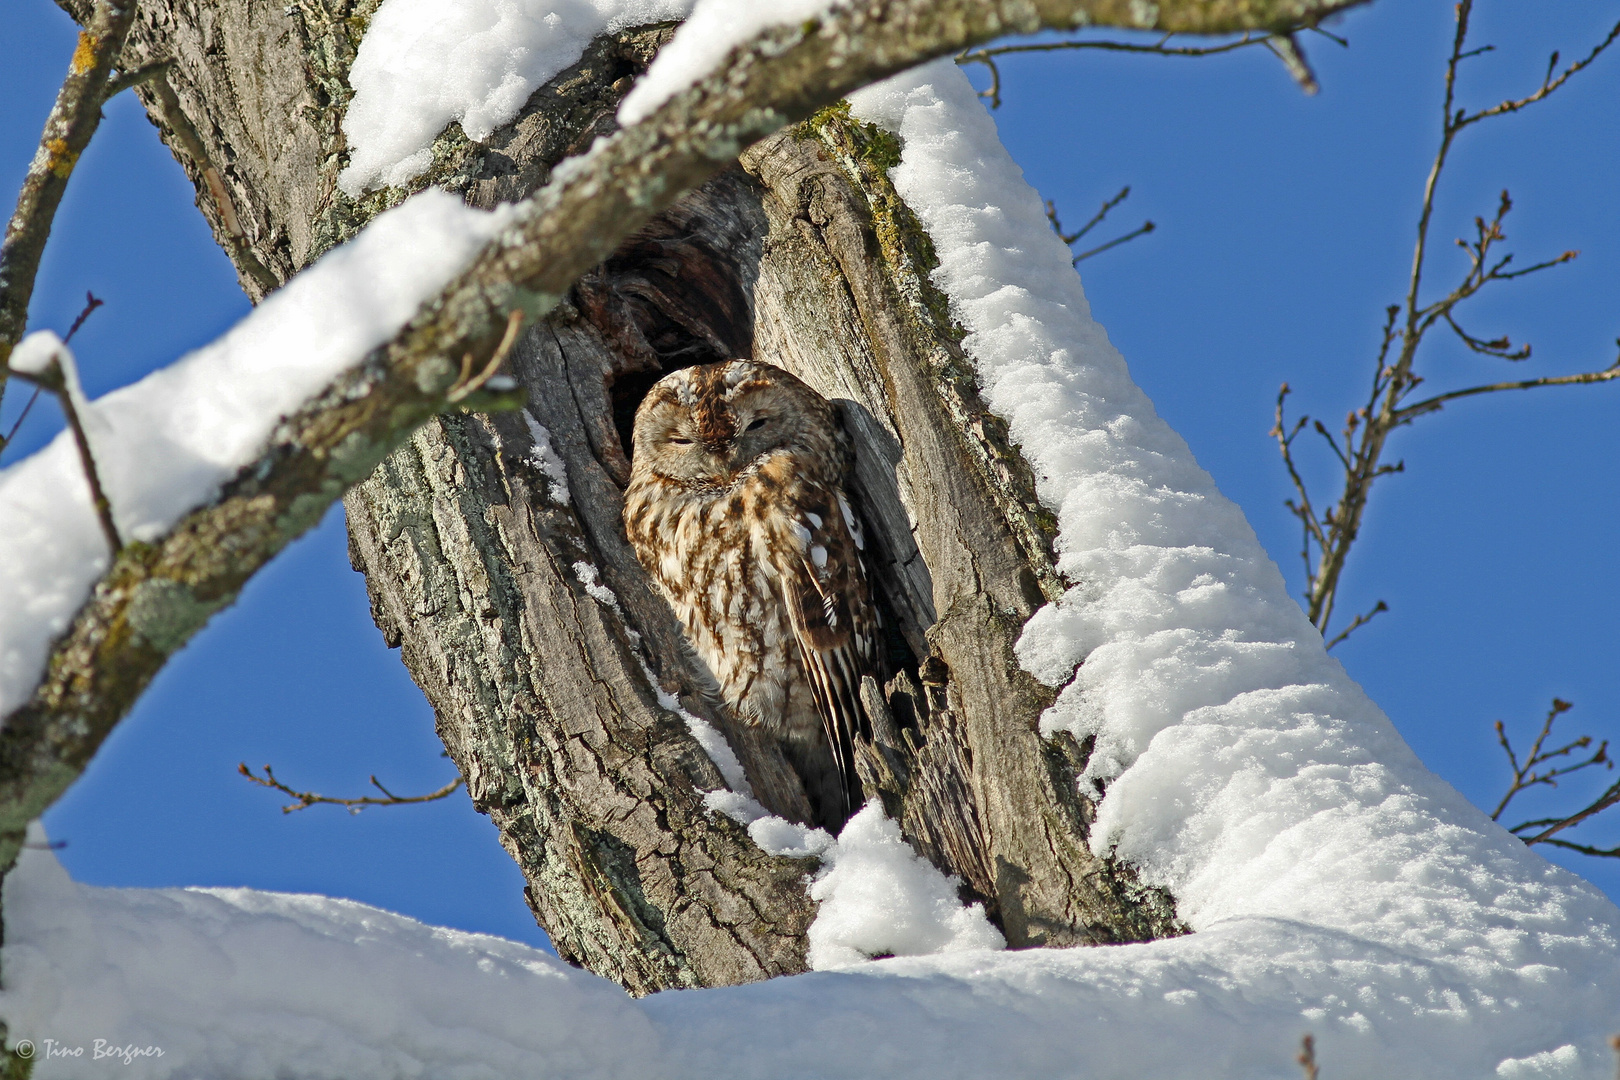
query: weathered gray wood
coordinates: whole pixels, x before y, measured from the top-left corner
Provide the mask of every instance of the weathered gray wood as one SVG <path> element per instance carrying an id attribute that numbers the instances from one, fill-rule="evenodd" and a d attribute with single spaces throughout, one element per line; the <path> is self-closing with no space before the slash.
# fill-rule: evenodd
<path id="1" fill-rule="evenodd" d="M 673 713 L 659 706 L 638 654 L 667 651 L 652 644 L 653 616 L 639 642 L 629 636 L 621 613 L 648 607 L 646 588 L 596 548 L 573 507 L 555 502 L 524 422 L 510 414 L 497 418 L 450 417 L 424 429 L 347 500 L 355 562 L 368 571 L 376 619 L 434 705 L 440 734 L 466 780 L 474 805 L 490 815 L 529 883 L 526 896 L 562 956 L 615 978 L 633 991 L 745 981 L 803 969 L 803 933 L 811 913 L 802 886 L 805 860 L 773 859 L 758 850 L 738 824 L 704 809 L 701 792 L 725 786 L 719 773 Z M 577 422 L 552 444 L 570 463 L 569 485 L 582 507 L 596 494 L 581 457 L 588 454 Z M 533 371 L 562 362 L 555 334 L 532 338 Z M 565 392 L 544 415 L 554 425 L 573 404 Z"/>
<path id="2" fill-rule="evenodd" d="M 908 695 L 922 734 L 901 819 L 914 844 L 988 903 L 1013 945 L 1055 945 L 1144 939 L 1176 932 L 1169 900 L 1133 887 L 1128 874 L 1094 857 L 1086 844 L 1089 809 L 1066 762 L 1036 734 L 1039 716 L 1053 694 L 1020 669 L 1011 651 L 1024 622 L 1049 595 L 1061 591 L 1050 551 L 1051 517 L 1040 508 L 1028 468 L 1006 440 L 1004 427 L 979 400 L 944 299 L 927 280 L 933 254 L 926 236 L 886 179 L 900 148 L 893 137 L 830 108 L 799 129 L 766 140 L 744 155 L 744 163 L 764 184 L 771 227 L 757 292 L 756 356 L 780 363 L 831 398 L 846 400 L 844 414 L 857 446 L 859 489 L 883 567 L 877 574 L 922 663 L 923 694 Z"/>
<path id="3" fill-rule="evenodd" d="M 357 496 L 355 556 L 370 568 L 380 625 L 400 643 L 439 713 L 447 744 L 529 877 L 531 900 L 567 954 L 639 990 L 741 981 L 803 966 L 804 862 L 764 857 L 735 825 L 701 806 L 720 776 L 652 688 L 657 680 L 729 732 L 759 796 L 776 811 L 803 816 L 779 753 L 729 722 L 689 674 L 666 612 L 651 598 L 611 524 L 623 461 L 605 405 L 621 415 L 654 366 L 743 352 L 759 333 L 852 402 L 844 416 L 864 446 L 858 484 L 892 570 L 887 599 L 912 663 L 888 689 L 892 720 L 867 770 L 920 849 L 986 899 L 1015 944 L 1132 940 L 1177 930 L 1168 898 L 1135 886 L 1127 869 L 1092 858 L 1084 840 L 1092 808 L 1072 782 L 1088 748 L 1038 739 L 1033 722 L 1050 694 L 1019 671 L 1009 649 L 1029 611 L 1062 588 L 1049 559 L 1050 522 L 1002 425 L 982 409 L 940 297 L 927 287 L 928 243 L 882 176 L 896 148 L 832 112 L 776 145 L 778 175 L 752 157 L 758 182 L 737 177 L 668 212 L 605 264 L 514 357 L 541 410 L 561 408 L 555 440 L 579 486 L 570 507 L 548 505 L 523 418 L 450 418 L 425 431 Z M 202 149 L 176 149 L 199 189 L 199 201 L 256 298 L 408 193 L 390 189 L 353 202 L 336 190 L 347 70 L 376 0 L 143 0 L 124 69 L 172 58 L 174 99 Z M 1092 21 L 1202 32 L 1308 22 L 1355 0 L 1035 0 L 902 0 L 779 31 L 595 160 L 610 169 L 646 165 L 670 193 L 697 185 L 738 131 L 757 137 L 767 116 L 805 116 L 841 89 L 1015 26 Z M 612 127 L 613 106 L 669 30 L 666 25 L 608 35 L 530 101 L 525 114 L 481 147 L 447 130 L 425 178 L 482 204 L 519 196 L 547 178 L 556 160 Z M 669 196 L 618 183 L 589 205 L 565 183 L 532 219 L 544 222 L 530 246 L 559 255 L 541 270 L 511 251 L 452 287 L 465 302 L 441 340 L 486 354 L 511 303 L 537 313 Z M 385 434 L 357 380 L 381 376 L 378 367 L 340 384 L 292 424 L 291 480 L 271 467 L 269 485 L 314 483 L 328 499 L 367 456 L 327 446 L 327 435 Z M 85 610 L 52 670 L 117 682 L 94 662 L 128 600 L 113 580 Z M 262 558 L 308 521 L 309 497 L 287 514 L 269 501 L 262 545 L 222 518 L 251 476 L 198 526 L 223 531 L 218 551 L 243 540 Z M 848 338 L 806 347 L 771 303 L 819 288 Z M 144 654 L 129 687 L 95 697 L 114 719 L 165 656 L 214 609 L 184 595 L 184 625 Z M 802 243 L 820 282 L 771 281 L 773 244 Z M 423 362 L 441 323 L 424 314 L 384 361 Z M 207 579 L 223 604 L 258 563 L 247 559 Z M 163 127 L 166 108 L 149 87 L 136 90 Z M 578 568 L 584 550 L 615 603 Z M 205 194 L 207 172 L 220 173 L 225 200 Z M 673 278 L 657 265 L 673 251 Z"/>
<path id="4" fill-rule="evenodd" d="M 732 724 L 688 671 L 674 620 L 643 578 L 618 524 L 627 464 L 613 405 L 671 366 L 748 353 L 790 368 L 837 401 L 858 448 L 854 490 L 870 525 L 875 574 L 915 661 L 920 688 L 902 673 L 881 786 L 917 847 L 984 901 L 1016 946 L 1136 940 L 1176 931 L 1167 898 L 1131 887 L 1128 873 L 1091 856 L 1085 840 L 1090 807 L 1074 788 L 1075 761 L 1043 744 L 1035 727 L 1052 693 L 1019 670 L 1010 650 L 1023 622 L 1058 584 L 1030 475 L 976 395 L 942 302 L 925 280 L 926 239 L 888 185 L 882 166 L 893 141 L 834 110 L 745 154 L 747 173 L 726 172 L 631 239 L 517 350 L 509 369 L 531 392 L 531 414 L 566 467 L 571 501 L 566 512 L 486 462 L 533 460 L 532 435 L 516 417 L 488 422 L 485 445 L 467 421 L 443 421 L 348 498 L 358 566 L 366 569 L 379 619 L 435 705 L 447 743 L 466 776 L 546 774 L 544 789 L 509 788 L 503 805 L 470 788 L 497 821 L 530 881 L 530 900 L 564 953 L 641 990 L 789 971 L 760 956 L 758 940 L 705 941 L 666 927 L 666 914 L 687 901 L 677 869 L 694 834 L 731 826 L 692 812 L 692 789 L 720 786 L 668 713 L 656 737 L 689 764 L 683 773 L 639 774 L 634 786 L 653 816 L 600 818 L 597 808 L 623 806 L 621 784 L 569 742 L 589 716 L 595 743 L 617 744 L 652 729 L 645 676 L 622 658 L 634 653 L 692 708 L 714 719 L 744 761 L 754 791 L 771 810 L 805 821 L 804 793 L 770 741 Z M 547 607 L 574 608 L 587 586 L 578 573 L 536 574 L 533 565 L 586 566 L 590 585 L 611 589 L 613 603 L 596 611 L 607 639 L 558 623 L 543 641 L 456 628 L 478 610 L 485 625 L 520 625 Z M 784 889 L 755 897 L 763 923 L 791 939 L 806 917 L 800 880 L 745 844 L 727 857 Z M 552 756 L 541 766 L 496 735 L 515 706 L 495 690 L 516 680 L 553 703 L 527 721 Z M 448 674 L 489 666 L 519 664 L 486 676 L 489 689 L 470 697 Z M 599 891 L 635 894 L 634 930 Z M 400 529 L 393 518 L 409 506 L 428 527 Z M 634 954 L 666 949 L 664 966 L 646 967 Z M 502 522 L 498 531 L 460 526 L 460 519 Z M 715 950 L 746 953 L 745 962 L 720 962 Z M 459 516 L 419 506 L 459 504 Z M 621 859 L 601 859 L 608 836 Z M 451 567 L 456 587 L 432 582 Z M 711 906 L 732 886 L 716 881 Z M 525 500 L 544 514 L 509 510 Z M 581 827 L 598 843 L 573 843 Z"/>

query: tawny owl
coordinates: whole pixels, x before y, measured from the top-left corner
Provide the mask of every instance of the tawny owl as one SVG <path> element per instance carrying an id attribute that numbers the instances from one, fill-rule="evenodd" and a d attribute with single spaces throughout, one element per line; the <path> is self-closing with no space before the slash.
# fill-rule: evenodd
<path id="1" fill-rule="evenodd" d="M 839 826 L 860 800 L 854 765 L 855 738 L 870 731 L 858 698 L 862 675 L 875 674 L 877 620 L 861 559 L 863 534 L 841 486 L 850 461 L 848 445 L 828 402 L 796 377 L 772 365 L 738 360 L 678 370 L 654 385 L 636 413 L 630 481 L 624 509 L 625 531 L 641 562 L 670 602 L 697 653 L 716 678 L 725 701 L 744 723 L 761 725 L 780 739 L 802 777 L 821 824 Z M 836 773 L 817 765 L 824 760 L 828 747 Z"/>

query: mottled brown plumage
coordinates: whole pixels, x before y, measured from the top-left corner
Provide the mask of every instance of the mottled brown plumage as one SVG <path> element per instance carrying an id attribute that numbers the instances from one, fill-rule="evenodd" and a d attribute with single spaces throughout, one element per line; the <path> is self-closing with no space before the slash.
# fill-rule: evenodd
<path id="1" fill-rule="evenodd" d="M 861 677 L 876 672 L 877 621 L 861 560 L 862 533 L 841 486 L 850 461 L 848 445 L 828 402 L 798 379 L 771 365 L 738 360 L 680 370 L 656 383 L 637 411 L 623 523 L 640 560 L 674 608 L 697 654 L 714 676 L 724 700 L 744 722 L 763 726 L 784 741 L 823 824 L 840 825 L 860 799 L 854 768 L 855 739 L 870 732 L 858 699 Z"/>

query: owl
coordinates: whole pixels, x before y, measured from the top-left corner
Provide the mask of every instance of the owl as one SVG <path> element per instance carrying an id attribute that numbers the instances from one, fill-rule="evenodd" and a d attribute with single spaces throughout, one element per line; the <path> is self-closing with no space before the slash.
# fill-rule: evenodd
<path id="1" fill-rule="evenodd" d="M 768 364 L 735 360 L 679 370 L 654 385 L 636 412 L 632 444 L 632 465 L 623 518 L 628 538 L 644 568 L 674 609 L 694 650 L 714 676 L 724 700 L 742 722 L 763 727 L 780 740 L 806 787 L 819 824 L 837 828 L 860 802 L 860 787 L 854 767 L 856 738 L 871 733 L 858 697 L 862 676 L 877 673 L 877 618 L 862 562 L 863 532 L 841 486 L 852 456 L 829 403 L 794 375 Z"/>

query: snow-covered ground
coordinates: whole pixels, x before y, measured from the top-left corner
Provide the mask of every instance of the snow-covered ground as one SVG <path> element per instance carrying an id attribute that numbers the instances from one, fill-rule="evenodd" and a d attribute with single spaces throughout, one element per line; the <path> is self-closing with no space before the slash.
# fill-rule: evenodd
<path id="1" fill-rule="evenodd" d="M 1299 1036 L 1312 1031 L 1331 1077 L 1605 1077 L 1612 1071 L 1605 1036 L 1620 1027 L 1620 912 L 1592 886 L 1539 858 L 1427 771 L 1321 644 L 1247 525 L 1140 392 L 1090 312 L 1065 250 L 961 73 L 942 62 L 857 95 L 855 113 L 900 133 L 905 153 L 893 179 L 932 236 L 941 262 L 935 278 L 950 296 L 991 407 L 1008 419 L 1060 521 L 1059 561 L 1074 588 L 1031 620 L 1018 651 L 1028 670 L 1063 691 L 1043 725 L 1098 737 L 1087 781 L 1107 785 L 1094 838 L 1170 889 L 1194 935 L 1144 945 L 1008 953 L 868 811 L 846 828 L 813 890 L 822 912 L 811 934 L 821 972 L 730 989 L 672 992 L 635 1002 L 604 981 L 510 942 L 429 927 L 346 901 L 229 890 L 109 890 L 70 883 L 47 850 L 28 850 L 6 889 L 3 1014 L 13 1039 L 83 1055 L 42 1060 L 39 1076 L 306 1077 L 1130 1077 L 1289 1077 Z M 16 616 L 13 597 L 33 595 L 0 554 L 0 701 L 37 676 L 39 646 L 17 647 L 15 635 L 57 609 Z M 95 521 L 40 520 L 82 548 L 80 577 L 95 572 Z M 267 426 L 285 405 L 256 404 L 244 372 L 245 419 Z M 0 475 L 0 519 L 19 476 L 47 467 L 32 459 Z M 766 826 L 760 843 L 807 843 Z M 862 962 L 876 950 L 928 954 Z M 69 464 L 56 463 L 58 489 L 73 485 Z M 468 245 L 485 227 L 454 226 Z"/>

